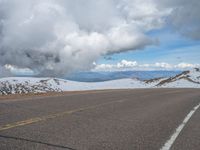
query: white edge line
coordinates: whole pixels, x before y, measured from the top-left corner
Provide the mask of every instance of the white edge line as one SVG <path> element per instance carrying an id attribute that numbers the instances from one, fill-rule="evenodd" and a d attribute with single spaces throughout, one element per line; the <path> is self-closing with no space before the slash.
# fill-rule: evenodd
<path id="1" fill-rule="evenodd" d="M 175 132 L 174 132 L 170 138 L 164 145 L 160 150 L 170 150 L 171 147 L 182 130 L 192 116 L 200 106 L 200 103 L 192 109 L 187 115 L 184 119 L 182 123 L 177 127 Z"/>

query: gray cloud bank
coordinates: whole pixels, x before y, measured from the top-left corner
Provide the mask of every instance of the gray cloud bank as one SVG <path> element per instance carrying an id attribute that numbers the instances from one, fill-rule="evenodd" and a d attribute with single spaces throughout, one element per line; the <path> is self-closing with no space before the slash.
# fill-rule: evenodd
<path id="1" fill-rule="evenodd" d="M 1 68 L 6 65 L 10 65 L 19 68 L 28 68 L 38 73 L 42 76 L 61 76 L 76 70 L 85 70 L 94 67 L 93 62 L 103 55 L 122 52 L 132 50 L 141 49 L 148 45 L 156 44 L 157 40 L 149 38 L 146 33 L 152 30 L 159 29 L 170 23 L 173 28 L 178 30 L 183 35 L 199 40 L 200 36 L 199 32 L 200 30 L 200 0 L 192 0 L 188 1 L 184 0 L 110 0 L 102 0 L 98 1 L 92 0 L 8 0 L 0 0 L 0 64 Z"/>

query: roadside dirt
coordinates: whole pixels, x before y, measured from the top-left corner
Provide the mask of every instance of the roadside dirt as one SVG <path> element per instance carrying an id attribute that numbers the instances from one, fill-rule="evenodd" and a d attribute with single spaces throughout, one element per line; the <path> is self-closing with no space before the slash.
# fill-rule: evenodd
<path id="1" fill-rule="evenodd" d="M 93 93 L 100 92 L 111 91 L 115 91 L 117 90 L 108 89 L 106 90 L 92 90 L 88 91 L 90 90 L 86 91 L 72 91 L 58 92 L 54 92 L 40 93 L 36 93 L 20 94 L 14 94 L 4 95 L 0 95 L 0 101 L 7 100 L 25 99 L 27 98 L 28 100 L 28 98 L 37 97 L 35 98 L 40 97 L 45 97 L 60 96 L 66 95 L 77 94 L 82 94 Z M 119 91 L 123 91 L 123 89 L 121 90 L 120 88 Z"/>

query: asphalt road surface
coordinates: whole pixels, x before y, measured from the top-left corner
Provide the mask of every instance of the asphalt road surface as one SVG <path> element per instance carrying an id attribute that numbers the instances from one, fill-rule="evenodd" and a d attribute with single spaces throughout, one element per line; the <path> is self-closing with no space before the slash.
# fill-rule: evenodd
<path id="1" fill-rule="evenodd" d="M 69 93 L 58 96 L 25 98 L 12 100 L 0 100 L 0 150 L 59 150 L 63 149 L 76 150 L 152 150 L 167 149 L 165 146 L 173 150 L 200 150 L 200 108 L 196 107 L 200 102 L 200 89 L 137 89 L 135 90 L 118 90 L 92 91 L 77 93 Z M 183 127 L 182 130 L 176 129 L 180 126 Z M 166 143 L 172 138 L 172 141 L 167 144 Z M 183 118 L 188 119 L 186 123 Z M 187 118 L 189 113 L 190 119 Z M 175 131 L 179 131 L 178 135 Z M 175 132 L 176 138 L 173 136 Z M 194 108 L 196 109 L 194 113 Z"/>

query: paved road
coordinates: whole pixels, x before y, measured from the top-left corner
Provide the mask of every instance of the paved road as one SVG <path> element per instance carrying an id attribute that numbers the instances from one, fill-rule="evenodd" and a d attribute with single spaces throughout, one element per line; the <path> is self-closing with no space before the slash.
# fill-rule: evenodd
<path id="1" fill-rule="evenodd" d="M 200 89 L 139 89 L 135 90 L 118 90 L 96 91 L 67 94 L 63 94 L 62 96 L 46 97 L 28 98 L 12 100 L 0 100 L 0 150 L 41 150 L 60 150 L 62 149 L 87 150 L 156 150 L 162 148 L 165 143 L 169 140 L 171 136 L 187 115 L 194 107 L 200 103 Z M 200 150 L 200 110 L 198 109 L 187 123 L 173 144 L 171 149 L 176 150 L 178 149 L 183 150 L 185 149 Z"/>

